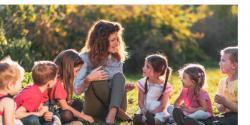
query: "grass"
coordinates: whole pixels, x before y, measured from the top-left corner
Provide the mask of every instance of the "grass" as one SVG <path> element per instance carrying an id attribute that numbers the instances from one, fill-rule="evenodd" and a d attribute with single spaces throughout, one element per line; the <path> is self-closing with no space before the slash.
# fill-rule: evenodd
<path id="1" fill-rule="evenodd" d="M 207 69 L 206 74 L 207 72 L 207 84 L 205 89 L 207 90 L 212 101 L 213 110 L 214 114 L 218 114 L 218 110 L 217 110 L 214 102 L 214 98 L 217 88 L 220 79 L 224 77 L 220 72 L 219 69 L 212 68 L 214 69 Z M 182 84 L 177 73 L 178 72 L 173 72 L 169 82 L 170 82 L 173 87 L 173 90 L 170 96 L 170 104 L 173 104 L 175 100 L 178 96 L 180 91 L 181 91 Z M 128 104 L 127 113 L 132 116 L 136 113 L 138 109 L 138 105 L 137 94 L 138 90 L 136 89 L 133 90 L 127 93 L 128 97 Z M 136 84 L 137 80 L 139 80 L 142 76 L 139 74 L 127 74 L 126 77 L 126 83 L 132 83 Z M 30 78 L 30 73 L 29 73 L 25 75 L 24 85 L 31 81 Z M 118 121 L 117 124 L 124 125 L 129 125 L 132 123 L 122 122 Z M 100 125 L 100 120 L 93 124 L 96 125 Z"/>

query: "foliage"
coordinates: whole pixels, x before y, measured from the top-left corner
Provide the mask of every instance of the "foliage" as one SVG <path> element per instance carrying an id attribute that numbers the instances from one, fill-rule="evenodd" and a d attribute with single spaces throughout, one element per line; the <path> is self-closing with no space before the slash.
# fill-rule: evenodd
<path id="1" fill-rule="evenodd" d="M 120 22 L 124 28 L 124 40 L 126 43 L 130 57 L 124 64 L 124 68 L 126 72 L 136 72 L 140 71 L 146 55 L 158 52 L 167 55 L 171 66 L 175 68 L 187 62 L 213 62 L 216 58 L 218 49 L 235 43 L 228 42 L 226 45 L 223 40 L 222 43 L 217 45 L 214 41 L 218 41 L 221 37 L 206 36 L 207 32 L 211 34 L 213 32 L 201 29 L 204 27 L 224 29 L 217 24 L 216 27 L 205 24 L 197 25 L 196 24 L 215 16 L 215 14 L 223 12 L 228 13 L 233 13 L 233 15 L 224 16 L 218 16 L 224 18 L 233 18 L 236 22 L 230 23 L 231 31 L 236 31 L 229 34 L 220 33 L 229 41 L 235 40 L 235 34 L 237 34 L 237 28 L 235 29 L 237 23 L 237 6 L 222 5 L 224 6 L 186 5 L 114 5 L 56 5 L 10 5 L 8 6 L 0 6 L 0 21 L 5 32 L 5 37 L 9 44 L 16 44 L 11 40 L 18 39 L 18 40 L 23 39 L 26 41 L 30 60 L 53 60 L 56 55 L 64 49 L 73 48 L 79 51 L 84 45 L 87 33 L 91 25 L 98 19 L 105 19 Z M 28 66 L 27 70 L 29 70 L 33 64 L 32 61 L 28 61 L 24 65 Z M 215 53 L 212 53 L 213 49 L 210 49 L 210 42 L 216 48 Z M 21 52 L 17 58 L 20 62 L 24 55 Z M 3 55 L 7 55 L 8 53 L 4 51 Z M 219 30 L 215 33 L 220 34 Z M 14 51 L 11 55 L 15 53 Z"/>

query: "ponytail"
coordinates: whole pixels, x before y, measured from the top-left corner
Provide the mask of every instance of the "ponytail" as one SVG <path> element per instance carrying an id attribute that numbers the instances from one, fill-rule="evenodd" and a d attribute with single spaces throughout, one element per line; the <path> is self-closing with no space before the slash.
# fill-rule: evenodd
<path id="1" fill-rule="evenodd" d="M 169 78 L 171 74 L 172 69 L 169 67 L 166 68 L 165 80 L 163 89 L 159 98 L 158 99 L 159 102 L 163 96 L 163 94 L 166 89 Z"/>
<path id="2" fill-rule="evenodd" d="M 148 91 L 148 83 L 147 82 L 149 78 L 147 77 L 145 82 L 145 86 L 144 90 L 145 90 L 144 94 L 146 95 Z"/>

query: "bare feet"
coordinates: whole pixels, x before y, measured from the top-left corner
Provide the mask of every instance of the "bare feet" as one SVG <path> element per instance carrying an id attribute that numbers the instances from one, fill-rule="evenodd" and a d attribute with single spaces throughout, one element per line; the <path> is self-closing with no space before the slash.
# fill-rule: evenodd
<path id="1" fill-rule="evenodd" d="M 117 111 L 117 108 L 114 107 L 110 109 L 108 114 L 106 118 L 106 123 L 111 124 L 115 124 L 115 119 Z"/>

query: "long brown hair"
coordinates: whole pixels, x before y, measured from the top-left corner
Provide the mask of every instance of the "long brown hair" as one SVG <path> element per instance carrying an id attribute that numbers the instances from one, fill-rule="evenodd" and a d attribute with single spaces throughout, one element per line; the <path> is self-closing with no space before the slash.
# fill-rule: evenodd
<path id="1" fill-rule="evenodd" d="M 154 54 L 149 56 L 145 59 L 152 67 L 154 72 L 159 73 L 160 73 L 161 76 L 165 74 L 165 77 L 164 86 L 160 96 L 158 99 L 159 100 L 161 100 L 162 97 L 167 85 L 169 78 L 171 74 L 172 69 L 168 66 L 168 62 L 166 57 L 160 54 Z M 146 78 L 145 87 L 145 95 L 148 91 L 148 85 L 147 80 L 148 82 L 148 77 Z"/>
<path id="2" fill-rule="evenodd" d="M 73 93 L 73 89 L 74 73 L 74 68 L 78 66 L 83 64 L 84 63 L 80 56 L 78 52 L 72 49 L 68 49 L 61 52 L 54 60 L 54 61 L 58 66 L 59 68 L 58 77 L 61 81 L 62 80 L 64 87 L 66 90 L 68 94 L 67 100 L 68 100 L 72 97 Z"/>
<path id="3" fill-rule="evenodd" d="M 92 27 L 90 29 L 88 33 L 88 36 L 84 47 L 82 51 L 85 52 L 87 52 L 89 55 L 90 61 L 94 67 L 96 67 L 102 65 L 108 57 L 109 53 L 108 52 L 109 45 L 109 41 L 108 39 L 110 35 L 116 32 L 118 32 L 119 43 L 118 48 L 119 49 L 117 53 L 111 55 L 119 61 L 124 61 L 127 55 L 127 53 L 125 49 L 125 44 L 123 41 L 122 36 L 123 28 L 120 23 L 103 20 L 98 20 L 100 21 L 96 21 Z"/>
<path id="4" fill-rule="evenodd" d="M 179 70 L 180 77 L 181 75 L 182 77 L 184 72 L 185 73 L 189 76 L 189 78 L 195 82 L 194 93 L 195 96 L 199 96 L 198 95 L 201 89 L 204 85 L 206 81 L 206 76 L 205 69 L 202 65 L 198 64 L 185 64 L 183 68 Z"/>

